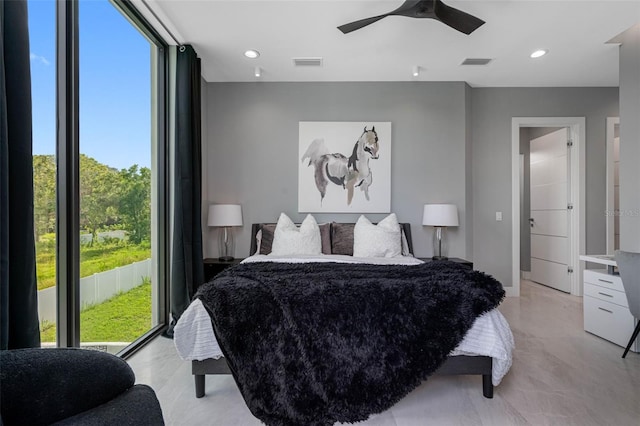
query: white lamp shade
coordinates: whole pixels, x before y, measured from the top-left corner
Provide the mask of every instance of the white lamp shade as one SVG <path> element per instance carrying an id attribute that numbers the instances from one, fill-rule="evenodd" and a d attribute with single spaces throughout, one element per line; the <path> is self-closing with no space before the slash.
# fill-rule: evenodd
<path id="1" fill-rule="evenodd" d="M 424 204 L 423 221 L 423 225 L 444 227 L 445 226 L 459 226 L 457 206 L 452 204 Z"/>
<path id="2" fill-rule="evenodd" d="M 233 204 L 214 204 L 209 206 L 207 226 L 219 227 L 232 226 L 243 226 L 241 205 Z"/>

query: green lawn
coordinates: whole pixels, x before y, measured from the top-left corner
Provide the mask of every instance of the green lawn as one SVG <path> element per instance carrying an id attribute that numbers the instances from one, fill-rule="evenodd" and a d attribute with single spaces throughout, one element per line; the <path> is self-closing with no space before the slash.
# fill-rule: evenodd
<path id="1" fill-rule="evenodd" d="M 133 341 L 151 328 L 151 286 L 148 282 L 125 293 L 116 295 L 107 301 L 82 310 L 80 320 L 81 342 L 128 342 Z M 151 252 L 149 243 L 136 244 L 119 241 L 97 243 L 92 246 L 81 245 L 80 275 L 84 277 L 150 258 Z M 43 235 L 36 245 L 36 258 L 38 291 L 55 285 L 55 234 Z M 56 325 L 44 322 L 41 326 L 41 342 L 56 342 Z"/>
<path id="2" fill-rule="evenodd" d="M 85 277 L 139 261 L 144 260 L 151 257 L 151 251 L 148 243 L 143 243 L 138 245 L 123 243 L 115 243 L 105 244 L 99 243 L 92 246 L 81 245 L 81 256 L 80 273 L 81 277 Z M 56 285 L 55 276 L 56 271 L 55 258 L 55 241 L 50 238 L 43 238 L 43 241 L 36 244 L 36 261 L 38 288 L 40 290 Z"/>
<path id="3" fill-rule="evenodd" d="M 151 283 L 146 283 L 127 292 L 118 295 L 100 304 L 92 306 L 82 311 L 80 315 L 80 333 L 82 342 L 131 342 L 149 330 L 152 324 L 151 311 Z M 41 342 L 56 342 L 56 329 L 55 324 L 45 324 L 41 330 Z"/>

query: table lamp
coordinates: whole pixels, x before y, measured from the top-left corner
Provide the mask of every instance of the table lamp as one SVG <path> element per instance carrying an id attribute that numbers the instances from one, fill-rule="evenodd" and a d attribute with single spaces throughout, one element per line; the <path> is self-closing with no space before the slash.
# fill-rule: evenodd
<path id="1" fill-rule="evenodd" d="M 234 259 L 235 245 L 232 226 L 243 226 L 241 205 L 233 204 L 214 204 L 209 206 L 207 225 L 213 227 L 221 227 L 218 236 L 219 260 L 224 261 L 231 261 Z"/>
<path id="2" fill-rule="evenodd" d="M 452 204 L 424 204 L 423 225 L 434 226 L 435 230 L 433 238 L 434 253 L 433 260 L 447 260 L 447 248 L 445 234 L 446 227 L 455 226 L 459 226 L 457 207 Z"/>

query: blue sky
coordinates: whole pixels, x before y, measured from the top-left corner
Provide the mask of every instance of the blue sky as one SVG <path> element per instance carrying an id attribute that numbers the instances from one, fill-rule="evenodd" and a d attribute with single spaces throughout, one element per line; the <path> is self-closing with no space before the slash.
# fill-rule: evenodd
<path id="1" fill-rule="evenodd" d="M 83 0 L 79 2 L 80 74 L 80 152 L 117 169 L 127 168 L 134 164 L 150 167 L 151 150 L 150 135 L 150 55 L 151 45 L 122 15 L 117 9 L 106 0 Z M 28 0 L 30 40 L 33 116 L 33 154 L 54 154 L 56 141 L 55 124 L 55 80 L 56 74 L 55 51 L 55 0 Z"/>

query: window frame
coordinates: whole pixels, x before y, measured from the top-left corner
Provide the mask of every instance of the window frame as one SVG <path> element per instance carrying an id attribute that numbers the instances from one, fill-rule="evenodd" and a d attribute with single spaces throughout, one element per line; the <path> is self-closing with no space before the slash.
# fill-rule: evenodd
<path id="1" fill-rule="evenodd" d="M 56 150 L 57 171 L 56 176 L 57 192 L 56 235 L 56 264 L 57 308 L 56 343 L 58 347 L 80 347 L 80 235 L 79 150 L 79 0 L 56 1 L 56 117 L 57 121 Z M 160 35 L 145 19 L 129 0 L 110 0 L 111 4 L 119 10 L 156 47 L 155 78 L 156 109 L 155 114 L 157 153 L 154 174 L 156 178 L 157 208 L 157 226 L 155 230 L 157 237 L 157 269 L 158 306 L 157 324 L 117 354 L 124 358 L 130 356 L 150 340 L 166 329 L 169 322 L 169 288 L 168 284 L 169 270 L 169 204 L 168 199 L 169 179 L 168 96 L 169 56 L 168 45 Z"/>

